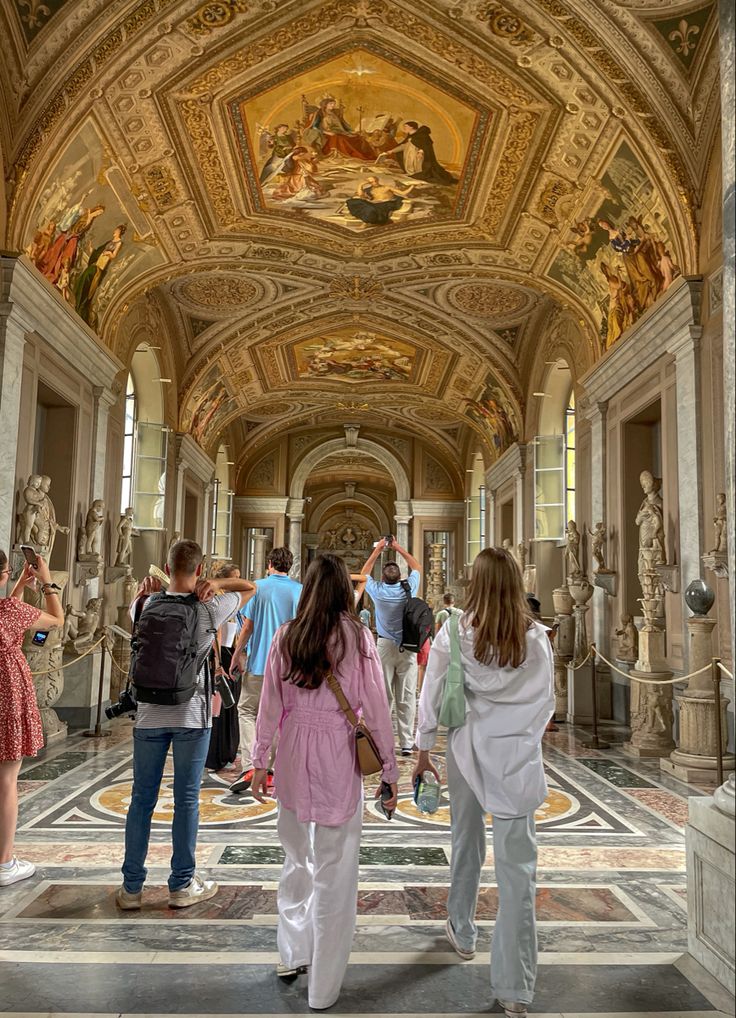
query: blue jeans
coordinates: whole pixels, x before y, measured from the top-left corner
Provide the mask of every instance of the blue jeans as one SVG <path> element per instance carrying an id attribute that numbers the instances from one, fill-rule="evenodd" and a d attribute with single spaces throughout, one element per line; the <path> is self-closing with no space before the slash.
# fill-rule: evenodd
<path id="1" fill-rule="evenodd" d="M 134 729 L 134 777 L 131 801 L 126 820 L 125 839 L 125 856 L 122 868 L 125 891 L 136 894 L 142 889 L 147 873 L 145 865 L 149 842 L 152 817 L 158 797 L 169 747 L 173 746 L 174 776 L 174 814 L 172 826 L 173 850 L 168 884 L 170 892 L 181 890 L 191 882 L 195 872 L 195 854 L 199 820 L 199 792 L 211 734 L 211 729 L 164 728 Z"/>

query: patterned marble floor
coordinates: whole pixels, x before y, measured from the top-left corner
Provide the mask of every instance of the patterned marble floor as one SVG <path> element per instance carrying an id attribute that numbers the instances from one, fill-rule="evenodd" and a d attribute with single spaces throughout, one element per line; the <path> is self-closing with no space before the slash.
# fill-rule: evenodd
<path id="1" fill-rule="evenodd" d="M 0 891 L 0 1013 L 12 1015 L 283 1015 L 309 1013 L 302 979 L 289 986 L 276 980 L 276 889 L 282 854 L 276 837 L 274 808 L 228 792 L 232 770 L 205 776 L 201 796 L 200 865 L 222 885 L 218 897 L 180 913 L 167 909 L 165 887 L 170 849 L 171 787 L 165 782 L 155 814 L 145 904 L 140 913 L 118 913 L 113 898 L 119 879 L 124 820 L 131 789 L 130 723 L 121 720 L 107 739 L 73 738 L 22 768 L 18 852 L 38 864 L 34 879 Z M 636 761 L 624 755 L 614 732 L 610 751 L 589 751 L 582 746 L 583 733 L 563 727 L 545 738 L 545 757 L 550 793 L 537 815 L 539 846 L 538 903 L 540 966 L 534 1015 L 686 1015 L 690 1018 L 733 1013 L 733 1001 L 686 955 L 687 933 L 684 834 L 689 796 L 706 793 L 662 774 L 656 761 Z M 443 937 L 450 859 L 448 802 L 431 818 L 422 817 L 412 805 L 410 787 L 411 760 L 402 762 L 399 809 L 390 824 L 366 801 L 357 928 L 345 987 L 333 1015 L 478 1015 L 489 1012 L 488 956 L 497 901 L 491 836 L 478 909 L 480 949 L 473 963 L 461 963 Z"/>

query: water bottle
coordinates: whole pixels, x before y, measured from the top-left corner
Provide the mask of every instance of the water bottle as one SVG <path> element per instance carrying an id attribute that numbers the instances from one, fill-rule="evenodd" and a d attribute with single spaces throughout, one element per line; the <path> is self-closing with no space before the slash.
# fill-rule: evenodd
<path id="1" fill-rule="evenodd" d="M 417 806 L 420 812 L 426 814 L 434 814 L 437 810 L 439 805 L 441 789 L 440 783 L 432 772 L 427 770 L 423 772 L 419 782 L 416 801 Z"/>

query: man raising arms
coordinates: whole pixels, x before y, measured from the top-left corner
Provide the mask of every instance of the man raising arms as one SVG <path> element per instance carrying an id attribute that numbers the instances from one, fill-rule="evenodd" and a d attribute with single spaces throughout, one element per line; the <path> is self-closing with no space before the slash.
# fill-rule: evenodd
<path id="1" fill-rule="evenodd" d="M 375 626 L 378 634 L 377 647 L 383 670 L 390 707 L 396 702 L 399 743 L 403 757 L 412 754 L 416 708 L 417 666 L 417 653 L 401 649 L 404 608 L 410 596 L 416 598 L 421 579 L 421 567 L 419 561 L 392 539 L 390 545 L 382 538 L 360 571 L 367 576 L 366 590 L 375 604 Z M 411 594 L 402 586 L 399 566 L 393 561 L 383 567 L 381 582 L 375 581 L 370 575 L 375 563 L 385 548 L 391 546 L 406 562 L 410 571 L 407 581 Z"/>

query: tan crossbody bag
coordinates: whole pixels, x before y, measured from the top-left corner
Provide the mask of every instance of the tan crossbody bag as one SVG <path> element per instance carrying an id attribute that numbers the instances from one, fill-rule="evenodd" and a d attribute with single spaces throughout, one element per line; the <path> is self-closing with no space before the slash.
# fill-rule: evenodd
<path id="1" fill-rule="evenodd" d="M 373 736 L 363 722 L 359 720 L 347 700 L 340 684 L 334 674 L 330 673 L 326 679 L 327 685 L 333 693 L 353 730 L 355 741 L 356 756 L 359 768 L 363 775 L 371 775 L 383 770 L 383 762 Z"/>

